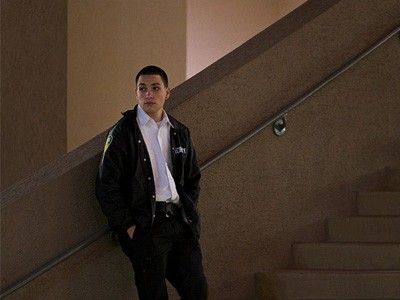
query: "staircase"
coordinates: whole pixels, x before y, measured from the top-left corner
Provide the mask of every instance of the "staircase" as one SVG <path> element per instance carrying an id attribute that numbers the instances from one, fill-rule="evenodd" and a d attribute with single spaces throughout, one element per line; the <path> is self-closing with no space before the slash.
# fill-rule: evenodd
<path id="1" fill-rule="evenodd" d="M 293 262 L 293 270 L 281 270 L 270 273 L 256 273 L 256 292 L 258 299 L 400 299 L 400 171 L 388 171 L 389 175 L 387 191 L 361 192 L 357 194 L 357 215 L 352 217 L 331 219 L 327 220 L 327 241 L 323 243 L 296 243 L 292 246 Z"/>

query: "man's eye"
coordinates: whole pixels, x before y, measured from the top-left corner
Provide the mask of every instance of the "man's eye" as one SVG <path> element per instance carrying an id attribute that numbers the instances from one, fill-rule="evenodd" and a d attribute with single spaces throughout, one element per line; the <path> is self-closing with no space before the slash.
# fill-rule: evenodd
<path id="1" fill-rule="evenodd" d="M 144 87 L 140 87 L 139 90 L 141 92 L 143 92 L 147 89 Z"/>
<path id="2" fill-rule="evenodd" d="M 159 91 L 161 89 L 158 87 L 153 87 L 154 92 L 155 91 Z"/>

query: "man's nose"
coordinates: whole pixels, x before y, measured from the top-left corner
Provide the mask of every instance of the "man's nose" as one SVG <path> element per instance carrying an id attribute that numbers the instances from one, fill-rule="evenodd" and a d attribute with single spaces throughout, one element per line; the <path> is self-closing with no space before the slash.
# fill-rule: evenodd
<path id="1" fill-rule="evenodd" d="M 146 91 L 146 98 L 151 98 L 152 97 L 152 93 L 151 90 L 147 90 L 149 91 Z"/>

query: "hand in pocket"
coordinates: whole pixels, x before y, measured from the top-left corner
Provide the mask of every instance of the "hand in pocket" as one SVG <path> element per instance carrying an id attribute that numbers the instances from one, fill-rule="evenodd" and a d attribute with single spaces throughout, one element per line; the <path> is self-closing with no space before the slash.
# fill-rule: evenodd
<path id="1" fill-rule="evenodd" d="M 135 231 L 136 227 L 137 226 L 133 225 L 127 229 L 127 232 L 130 239 L 132 239 Z"/>

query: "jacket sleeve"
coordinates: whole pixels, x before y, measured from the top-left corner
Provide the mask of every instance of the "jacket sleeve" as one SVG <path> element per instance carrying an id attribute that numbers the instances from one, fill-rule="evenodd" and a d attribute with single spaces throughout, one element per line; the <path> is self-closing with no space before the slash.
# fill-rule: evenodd
<path id="1" fill-rule="evenodd" d="M 118 124 L 112 129 L 111 129 L 108 135 L 98 172 L 95 189 L 96 191 L 96 196 L 100 204 L 101 209 L 107 218 L 110 225 L 113 229 L 121 230 L 125 230 L 134 224 L 134 220 L 130 205 L 128 204 L 127 197 L 123 188 L 123 179 L 125 175 L 125 167 L 127 163 L 128 146 L 126 138 Z"/>

